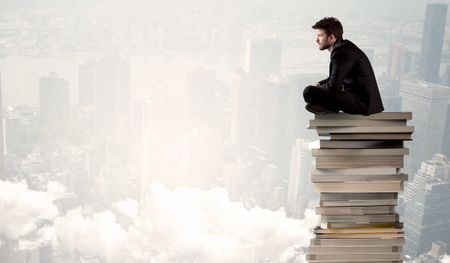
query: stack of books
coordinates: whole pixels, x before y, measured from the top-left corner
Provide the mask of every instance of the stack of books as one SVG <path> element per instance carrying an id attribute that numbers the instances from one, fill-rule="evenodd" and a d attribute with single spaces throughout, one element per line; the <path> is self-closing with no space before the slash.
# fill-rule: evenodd
<path id="1" fill-rule="evenodd" d="M 319 149 L 312 149 L 312 154 L 315 158 L 315 164 L 311 171 L 311 178 L 316 191 L 320 192 L 320 202 L 316 209 L 316 214 L 321 215 L 321 225 L 314 229 L 315 238 L 311 240 L 310 246 L 306 257 L 309 262 L 319 263 L 368 262 L 402 262 L 402 249 L 404 242 L 403 223 L 399 222 L 399 217 L 395 210 L 398 195 L 404 188 L 404 182 L 408 179 L 408 175 L 400 171 L 404 164 L 404 156 L 409 154 L 409 149 L 404 147 L 404 140 L 411 140 L 414 127 L 407 125 L 407 121 L 412 119 L 412 112 L 386 112 L 366 116 L 341 113 L 321 115 L 316 115 L 314 120 L 310 120 L 308 128 L 317 130 L 320 140 Z"/>

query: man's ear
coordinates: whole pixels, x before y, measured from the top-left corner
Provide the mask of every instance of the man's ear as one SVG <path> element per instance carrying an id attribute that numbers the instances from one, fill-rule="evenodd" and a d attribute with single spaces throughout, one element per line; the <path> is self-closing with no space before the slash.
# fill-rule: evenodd
<path id="1" fill-rule="evenodd" d="M 330 34 L 329 39 L 330 37 L 330 41 L 336 41 L 336 36 L 335 38 L 334 34 Z"/>

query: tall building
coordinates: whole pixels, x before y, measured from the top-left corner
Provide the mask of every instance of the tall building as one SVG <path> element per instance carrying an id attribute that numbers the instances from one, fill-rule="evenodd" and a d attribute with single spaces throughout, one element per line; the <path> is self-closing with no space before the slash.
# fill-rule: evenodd
<path id="1" fill-rule="evenodd" d="M 0 179 L 5 177 L 5 151 L 6 143 L 5 136 L 3 112 L 2 101 L 2 94 L 1 79 L 1 75 L 0 78 Z"/>
<path id="2" fill-rule="evenodd" d="M 98 131 L 110 134 L 116 134 L 120 131 L 121 118 L 127 111 L 129 106 L 130 82 L 130 65 L 128 61 L 120 57 L 114 56 L 102 58 L 97 64 L 96 75 L 95 102 L 96 113 L 95 120 L 95 126 Z"/>
<path id="3" fill-rule="evenodd" d="M 400 80 L 404 74 L 408 73 L 412 70 L 411 66 L 413 61 L 413 53 L 407 49 L 404 45 L 400 44 L 395 44 L 390 47 L 388 61 L 388 68 L 387 70 L 388 78 L 394 80 Z"/>
<path id="4" fill-rule="evenodd" d="M 441 242 L 447 245 L 445 246 L 450 248 L 450 202 L 447 201 L 450 199 L 450 191 L 449 170 L 450 164 L 446 156 L 437 153 L 432 159 L 422 163 L 421 167 L 417 172 L 411 185 L 408 185 L 409 190 L 405 194 L 413 193 L 409 197 L 409 201 L 407 201 L 404 218 L 406 243 L 405 244 L 405 254 L 414 257 L 429 251 L 433 242 Z"/>
<path id="5" fill-rule="evenodd" d="M 402 97 L 402 111 L 411 111 L 414 117 L 410 125 L 415 126 L 414 137 L 411 148 L 410 155 L 406 160 L 412 162 L 405 167 L 416 170 L 422 161 L 431 158 L 434 153 L 442 151 L 446 123 L 450 92 L 450 87 L 443 86 L 435 84 L 418 81 L 414 82 L 401 82 L 400 93 Z"/>
<path id="6" fill-rule="evenodd" d="M 246 147 L 254 142 L 254 137 L 256 118 L 256 101 L 257 81 L 250 78 L 247 73 L 242 70 L 239 70 L 234 74 L 231 85 L 230 103 L 231 112 L 230 121 L 230 141 L 235 144 L 241 147 Z"/>
<path id="7" fill-rule="evenodd" d="M 439 79 L 439 71 L 441 60 L 443 45 L 447 13 L 447 4 L 429 3 L 426 8 L 426 12 L 423 33 L 419 69 L 419 79 L 432 82 L 437 82 Z"/>
<path id="8" fill-rule="evenodd" d="M 256 116 L 255 145 L 266 152 L 269 158 L 270 162 L 278 166 L 282 174 L 287 174 L 289 169 L 287 164 L 289 159 L 289 150 L 291 146 L 291 142 L 287 142 L 286 134 L 288 124 L 287 120 L 288 90 L 287 82 L 279 81 L 273 81 L 265 80 L 260 82 L 257 94 Z"/>
<path id="9" fill-rule="evenodd" d="M 292 147 L 290 168 L 288 185 L 287 202 L 287 212 L 291 217 L 298 218 L 302 218 L 310 200 L 314 197 L 314 189 L 309 176 L 312 160 L 307 141 L 300 139 L 298 139 Z"/>
<path id="10" fill-rule="evenodd" d="M 78 66 L 78 105 L 83 106 L 93 106 L 95 103 L 95 99 L 96 77 L 96 61 L 90 60 Z"/>
<path id="11" fill-rule="evenodd" d="M 244 69 L 251 77 L 261 77 L 263 78 L 268 76 L 271 74 L 276 74 L 280 72 L 281 64 L 282 45 L 280 39 L 272 38 L 266 38 L 262 39 L 247 39 L 246 44 L 245 52 Z"/>
<path id="12" fill-rule="evenodd" d="M 188 75 L 187 92 L 190 104 L 189 106 L 191 118 L 194 122 L 202 121 L 211 124 L 217 124 L 219 108 L 217 108 L 216 97 L 220 84 L 215 71 L 205 69 L 198 67 Z"/>
<path id="13" fill-rule="evenodd" d="M 46 76 L 39 78 L 39 107 L 40 119 L 43 121 L 60 121 L 68 118 L 69 116 L 70 105 L 69 98 L 69 82 L 59 76 L 53 72 Z"/>

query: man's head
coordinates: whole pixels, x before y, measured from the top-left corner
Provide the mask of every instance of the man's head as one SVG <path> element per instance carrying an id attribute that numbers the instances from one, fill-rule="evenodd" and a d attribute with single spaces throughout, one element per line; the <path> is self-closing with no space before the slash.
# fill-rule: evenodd
<path id="1" fill-rule="evenodd" d="M 311 27 L 316 30 L 317 35 L 316 37 L 316 41 L 319 45 L 320 50 L 330 49 L 336 41 L 342 39 L 343 29 L 342 25 L 339 20 L 333 17 L 325 17 L 317 22 Z"/>

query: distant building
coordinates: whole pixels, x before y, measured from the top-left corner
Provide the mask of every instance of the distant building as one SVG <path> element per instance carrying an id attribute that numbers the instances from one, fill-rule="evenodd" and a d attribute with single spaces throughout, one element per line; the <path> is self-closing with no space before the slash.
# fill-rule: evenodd
<path id="1" fill-rule="evenodd" d="M 415 126 L 414 137 L 412 144 L 410 155 L 407 159 L 411 162 L 412 169 L 416 170 L 422 161 L 431 158 L 435 152 L 442 152 L 444 138 L 444 134 L 446 123 L 450 92 L 450 87 L 443 86 L 436 84 L 418 81 L 402 81 L 400 87 L 400 94 L 402 97 L 402 111 L 410 111 L 414 114 L 410 125 Z"/>
<path id="2" fill-rule="evenodd" d="M 95 106 L 95 100 L 96 96 L 95 92 L 96 88 L 96 70 L 97 66 L 96 62 L 91 60 L 82 64 L 78 66 L 78 105 L 83 107 L 88 106 Z"/>
<path id="3" fill-rule="evenodd" d="M 69 92 L 69 83 L 64 79 L 60 77 L 55 73 L 51 72 L 48 76 L 42 77 L 39 80 L 39 107 L 40 119 L 45 122 L 52 121 L 59 121 L 67 119 L 69 116 L 70 111 Z"/>
<path id="4" fill-rule="evenodd" d="M 95 115 L 95 130 L 108 134 L 118 134 L 121 125 L 121 116 L 128 111 L 130 92 L 130 65 L 128 61 L 120 57 L 114 56 L 101 59 L 97 64 L 96 72 L 95 105 L 96 114 Z"/>
<path id="5" fill-rule="evenodd" d="M 312 158 L 308 146 L 308 142 L 298 138 L 296 142 L 292 147 L 290 168 L 288 185 L 287 202 L 287 213 L 294 218 L 302 218 L 310 200 L 314 197 L 314 188 L 311 182 L 309 174 L 311 168 Z"/>
<path id="6" fill-rule="evenodd" d="M 405 194 L 408 200 L 406 206 L 404 218 L 406 242 L 404 254 L 415 257 L 429 251 L 433 242 L 440 241 L 446 245 L 446 247 L 450 247 L 450 201 L 450 191 L 449 170 L 450 164 L 446 156 L 437 153 L 432 159 L 422 163 L 421 167 L 414 176 L 414 180 L 408 184 Z"/>
<path id="7" fill-rule="evenodd" d="M 244 69 L 251 77 L 255 77 L 262 78 L 267 77 L 271 74 L 276 74 L 280 72 L 281 64 L 282 44 L 280 39 L 272 38 L 266 38 L 262 39 L 247 39 L 246 43 L 245 52 Z"/>
<path id="8" fill-rule="evenodd" d="M 0 79 L 0 179 L 2 179 L 6 176 L 5 173 L 5 166 L 6 142 L 4 126 L 3 110 L 2 103 L 2 94 L 1 77 Z"/>
<path id="9" fill-rule="evenodd" d="M 401 80 L 404 74 L 409 73 L 412 69 L 413 53 L 407 49 L 404 45 L 400 44 L 395 44 L 390 47 L 388 61 L 388 65 L 387 74 L 389 79 L 396 80 Z"/>
<path id="10" fill-rule="evenodd" d="M 439 78 L 439 72 L 441 60 L 443 45 L 447 13 L 448 4 L 428 3 L 426 9 L 426 13 L 425 17 L 421 51 L 419 69 L 419 79 L 430 82 L 438 82 Z"/>

